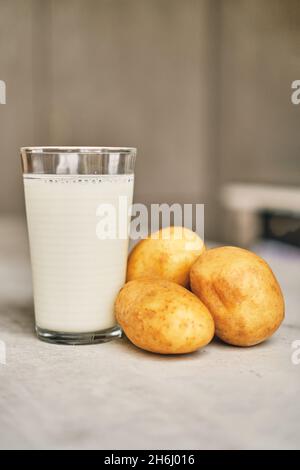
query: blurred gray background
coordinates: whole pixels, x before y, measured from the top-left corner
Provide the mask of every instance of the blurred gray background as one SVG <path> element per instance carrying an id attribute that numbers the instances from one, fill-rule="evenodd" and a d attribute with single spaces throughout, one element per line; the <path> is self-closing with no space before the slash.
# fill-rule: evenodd
<path id="1" fill-rule="evenodd" d="M 7 346 L 7 365 L 0 364 L 1 383 L 0 398 L 0 448 L 49 449 L 262 449 L 296 449 L 300 443 L 299 366 L 292 362 L 293 344 L 299 345 L 300 329 L 299 309 L 300 223 L 300 106 L 291 103 L 292 81 L 300 79 L 300 0 L 0 0 L 0 78 L 7 84 L 7 103 L 0 106 L 0 344 Z M 235 348 L 215 341 L 201 352 L 187 356 L 165 357 L 145 353 L 122 340 L 95 347 L 72 348 L 43 344 L 35 339 L 31 274 L 26 229 L 19 147 L 32 145 L 134 146 L 138 148 L 135 202 L 205 203 L 205 233 L 207 246 L 227 242 L 249 247 L 269 263 L 281 286 L 285 298 L 286 316 L 283 326 L 271 340 L 254 348 Z"/>
<path id="2" fill-rule="evenodd" d="M 300 78 L 300 1 L 294 0 L 99 0 L 0 0 L 0 78 L 7 84 L 7 105 L 0 105 L 0 216 L 24 213 L 19 147 L 37 145 L 79 145 L 138 146 L 135 200 L 139 202 L 197 202 L 206 204 L 206 237 L 217 240 L 225 239 L 226 213 L 223 206 L 221 189 L 229 182 L 272 184 L 299 188 L 300 178 L 299 154 L 300 150 L 300 106 L 291 104 L 291 82 Z"/>

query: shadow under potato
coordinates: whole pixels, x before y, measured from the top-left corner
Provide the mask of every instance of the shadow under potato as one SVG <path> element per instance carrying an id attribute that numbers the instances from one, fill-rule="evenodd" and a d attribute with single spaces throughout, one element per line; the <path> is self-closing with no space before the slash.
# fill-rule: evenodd
<path id="1" fill-rule="evenodd" d="M 165 354 L 157 353 L 145 350 L 136 346 L 128 339 L 124 333 L 123 334 L 122 338 L 118 340 L 122 345 L 122 346 L 126 348 L 128 352 L 133 351 L 141 356 L 150 357 L 155 360 L 174 360 L 172 361 L 179 360 L 193 360 L 197 359 L 200 354 L 207 354 L 206 347 L 199 349 L 193 352 L 188 353 L 184 354 Z"/>
<path id="2" fill-rule="evenodd" d="M 213 339 L 211 344 L 214 344 L 218 346 L 226 348 L 235 350 L 237 349 L 245 351 L 259 348 L 263 348 L 268 345 L 267 344 L 271 342 L 276 341 L 276 337 L 272 336 L 257 344 L 253 345 L 242 346 L 230 344 L 225 342 L 215 335 Z"/>

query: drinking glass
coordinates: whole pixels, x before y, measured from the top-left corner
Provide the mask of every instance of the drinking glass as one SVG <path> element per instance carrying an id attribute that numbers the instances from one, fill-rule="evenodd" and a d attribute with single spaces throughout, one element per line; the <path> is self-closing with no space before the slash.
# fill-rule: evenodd
<path id="1" fill-rule="evenodd" d="M 121 329 L 116 323 L 114 312 L 114 302 L 119 290 L 125 282 L 127 261 L 129 224 L 134 182 L 135 148 L 93 147 L 23 147 L 21 151 L 26 209 L 33 282 L 33 292 L 37 337 L 42 340 L 54 343 L 75 344 L 84 344 L 108 341 L 121 336 Z"/>

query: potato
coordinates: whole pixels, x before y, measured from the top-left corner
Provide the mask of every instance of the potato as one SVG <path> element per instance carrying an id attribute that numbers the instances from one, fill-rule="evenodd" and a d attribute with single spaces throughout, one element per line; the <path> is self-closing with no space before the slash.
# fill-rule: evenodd
<path id="1" fill-rule="evenodd" d="M 269 338 L 278 328 L 284 317 L 284 302 L 280 287 L 274 275 L 266 262 L 258 256 L 247 250 L 235 247 L 226 246 L 207 250 L 192 266 L 190 275 L 191 289 L 202 301 L 207 307 L 214 318 L 216 329 L 216 335 L 224 341 L 230 344 L 240 346 L 249 346 L 257 344 Z"/>
<path id="2" fill-rule="evenodd" d="M 203 241 L 197 234 L 186 228 L 182 227 L 167 227 L 153 234 L 148 238 L 141 241 L 135 246 L 129 256 L 127 268 L 127 281 L 145 277 L 151 277 L 164 279 L 175 282 L 183 286 L 188 286 L 189 280 L 189 272 L 192 265 L 197 258 L 205 249 Z"/>
<path id="3" fill-rule="evenodd" d="M 120 291 L 115 303 L 115 312 L 117 320 L 128 338 L 137 346 L 150 352 L 165 354 L 179 354 L 192 352 L 209 343 L 214 335 L 214 323 L 212 317 L 206 307 L 194 294 L 175 283 L 166 280 L 150 279 L 138 279 L 127 283 Z"/>

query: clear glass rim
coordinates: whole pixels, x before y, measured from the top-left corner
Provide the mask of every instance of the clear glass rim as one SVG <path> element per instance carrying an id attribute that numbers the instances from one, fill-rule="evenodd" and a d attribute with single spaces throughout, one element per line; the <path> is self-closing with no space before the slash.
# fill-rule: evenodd
<path id="1" fill-rule="evenodd" d="M 122 147 L 91 147 L 87 146 L 83 147 L 71 146 L 53 146 L 35 147 L 22 147 L 20 156 L 22 165 L 23 174 L 52 174 L 50 175 L 63 174 L 84 175 L 91 174 L 95 175 L 114 174 L 133 174 L 137 152 L 136 148 Z"/>
<path id="2" fill-rule="evenodd" d="M 102 147 L 94 146 L 38 146 L 32 147 L 21 147 L 20 150 L 21 154 L 39 154 L 39 155 L 43 154 L 47 155 L 52 154 L 57 154 L 66 153 L 71 155 L 74 154 L 110 154 L 108 153 L 129 154 L 136 155 L 137 149 L 133 147 L 110 147 L 100 146 Z"/>

